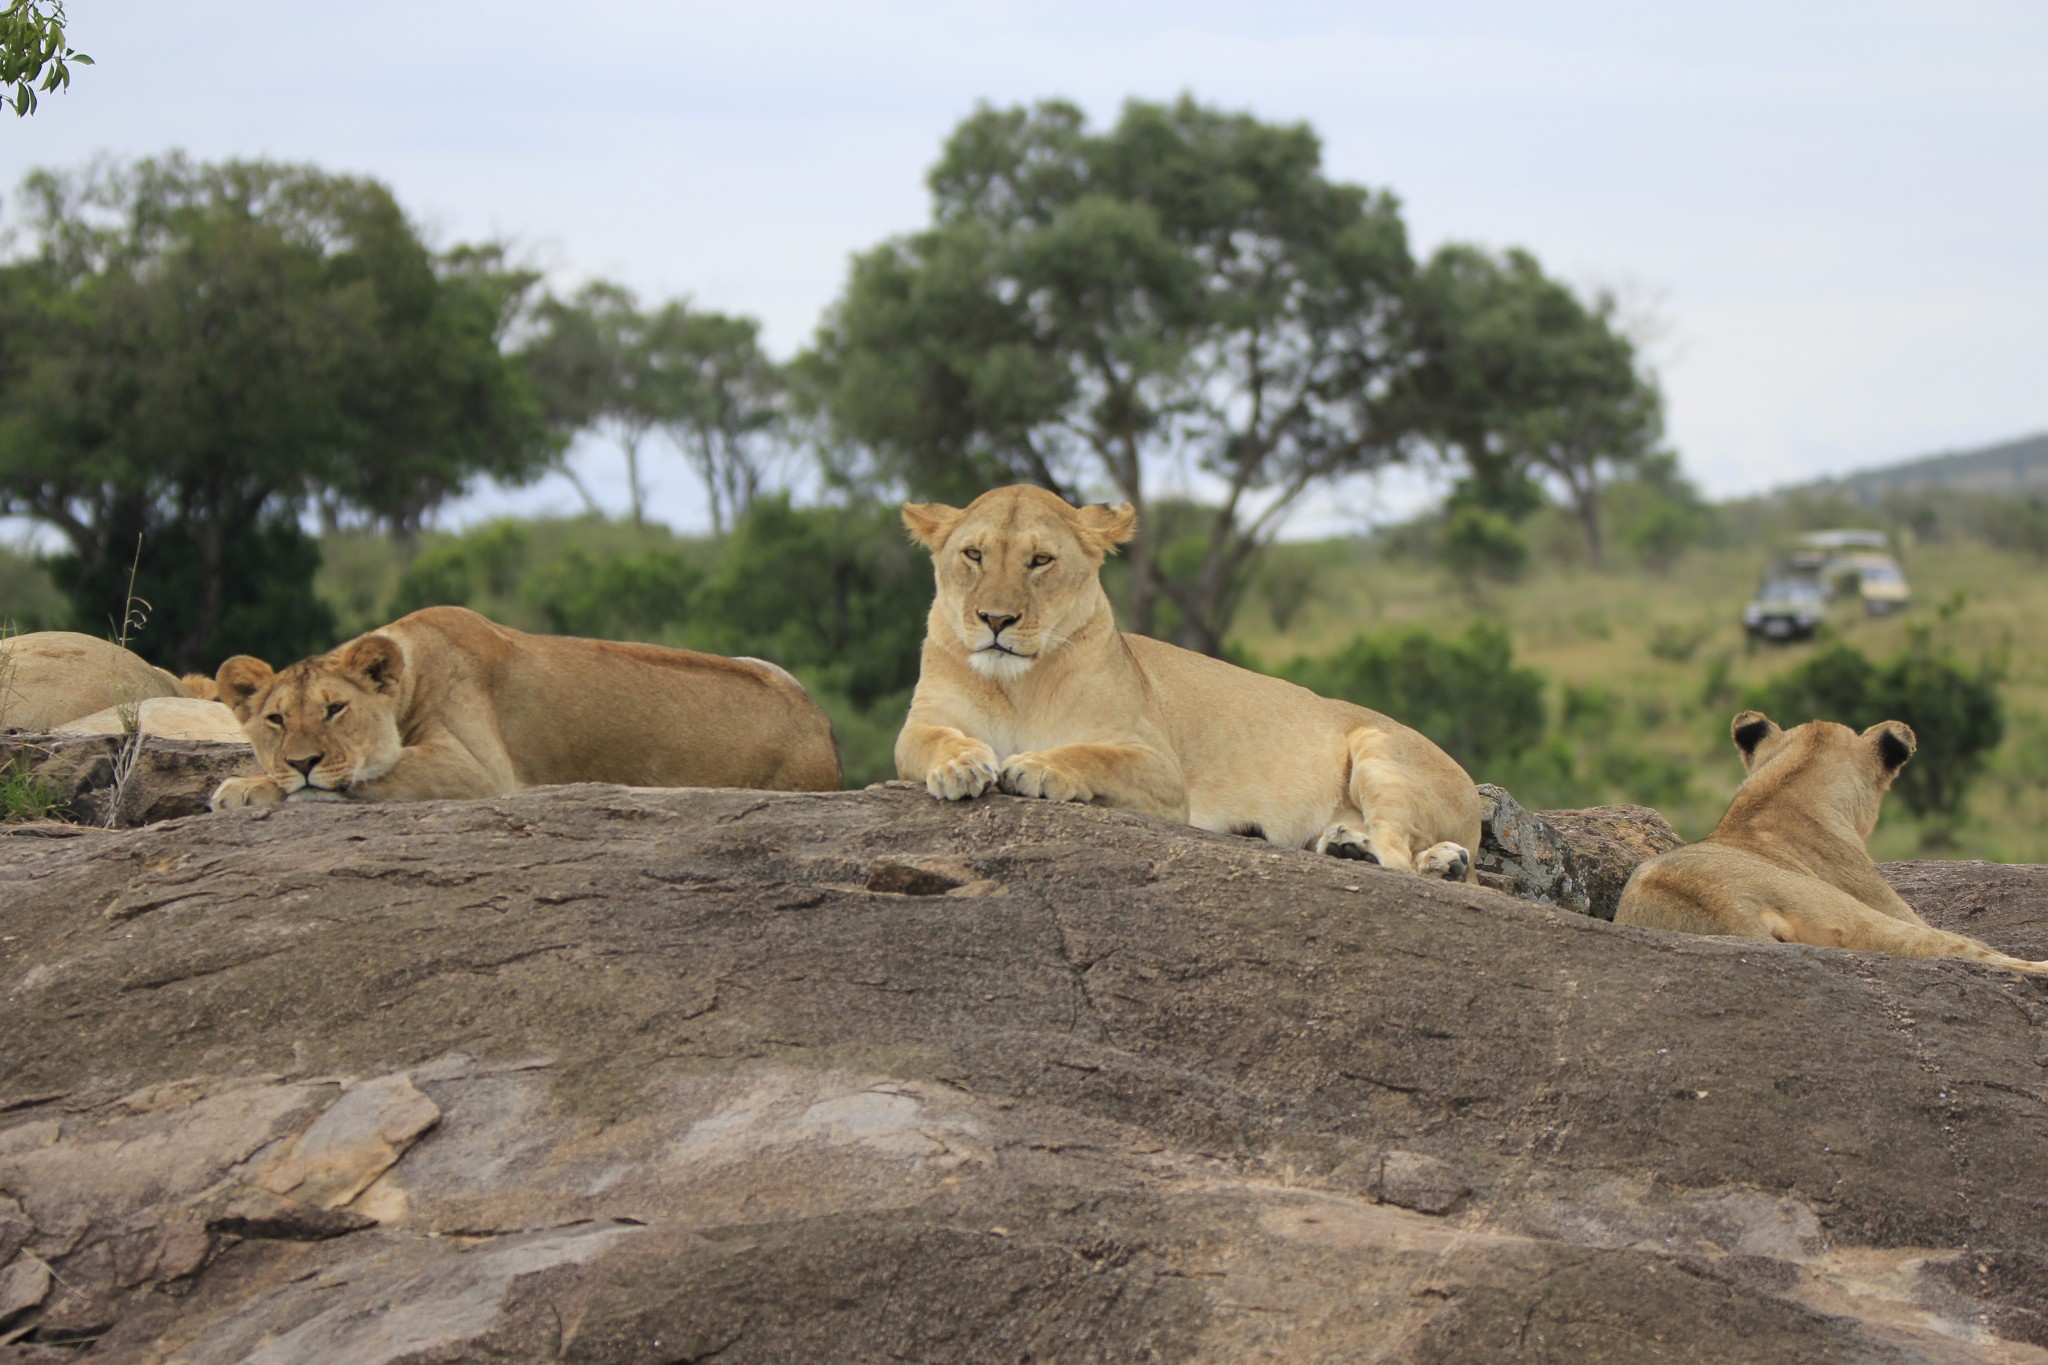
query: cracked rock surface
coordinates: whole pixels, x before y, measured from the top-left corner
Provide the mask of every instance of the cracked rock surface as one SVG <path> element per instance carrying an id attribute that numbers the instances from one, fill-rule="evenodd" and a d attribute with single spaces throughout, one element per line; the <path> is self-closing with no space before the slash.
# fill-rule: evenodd
<path id="1" fill-rule="evenodd" d="M 144 1361 L 1483 1360 L 2048 1361 L 2048 983 L 1958 961 L 1920 961 L 1621 929 L 1579 913 L 1095 809 L 998 796 L 949 806 L 899 785 L 823 795 L 567 786 L 474 803 L 266 808 L 62 838 L 0 838 L 0 1359 Z M 1916 863 L 1886 869 L 1926 916 L 2030 957 L 2048 957 L 2048 869 Z"/>

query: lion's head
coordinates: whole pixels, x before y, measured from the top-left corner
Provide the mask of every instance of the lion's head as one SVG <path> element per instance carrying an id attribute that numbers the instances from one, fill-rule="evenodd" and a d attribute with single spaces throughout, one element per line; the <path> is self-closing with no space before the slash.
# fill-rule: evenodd
<path id="1" fill-rule="evenodd" d="M 287 795 L 306 787 L 339 793 L 388 773 L 404 748 L 397 722 L 396 698 L 405 663 L 395 640 L 372 633 L 329 653 L 309 658 L 276 673 L 264 661 L 245 655 L 227 659 L 215 675 L 221 701 L 229 705 L 250 739 L 263 770 Z"/>
<path id="2" fill-rule="evenodd" d="M 1902 722 L 1887 719 L 1859 733 L 1847 725 L 1817 719 L 1785 730 L 1760 711 L 1746 710 L 1733 717 L 1730 731 L 1748 774 L 1738 801 L 1746 794 L 1758 798 L 1786 791 L 1808 809 L 1829 809 L 1839 812 L 1867 839 L 1877 823 L 1881 800 L 1918 745 L 1913 730 Z"/>
<path id="3" fill-rule="evenodd" d="M 1000 680 L 1021 677 L 1038 660 L 1057 648 L 1108 607 L 1097 576 L 1104 557 L 1134 534 L 1137 516 L 1130 505 L 1074 507 L 1045 489 L 1022 485 L 990 490 L 962 510 L 936 503 L 906 503 L 901 511 L 907 529 L 933 553 L 937 586 L 931 631 L 949 630 L 966 652 L 969 664 L 983 676 Z"/>

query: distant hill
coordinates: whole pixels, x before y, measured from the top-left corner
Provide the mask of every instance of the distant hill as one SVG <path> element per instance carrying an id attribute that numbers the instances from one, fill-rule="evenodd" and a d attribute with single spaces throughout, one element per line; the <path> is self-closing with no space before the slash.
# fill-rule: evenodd
<path id="1" fill-rule="evenodd" d="M 1841 496 L 1871 504 L 1888 491 L 1934 487 L 1964 492 L 1997 493 L 2048 488 L 2048 432 L 2002 444 L 1969 451 L 1931 456 L 1808 484 L 1784 491 Z"/>

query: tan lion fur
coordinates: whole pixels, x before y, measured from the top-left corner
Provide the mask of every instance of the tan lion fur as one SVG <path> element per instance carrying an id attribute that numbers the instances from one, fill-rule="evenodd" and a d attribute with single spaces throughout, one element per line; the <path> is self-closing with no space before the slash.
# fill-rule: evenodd
<path id="1" fill-rule="evenodd" d="M 1844 725 L 1817 719 L 1785 731 L 1760 712 L 1746 710 L 1735 717 L 1730 728 L 1748 774 L 1719 824 L 1706 839 L 1651 858 L 1637 867 L 1621 894 L 1616 923 L 1915 956 L 1957 956 L 2024 971 L 2048 972 L 2048 962 L 2031 962 L 2002 953 L 1976 940 L 1929 926 L 1884 880 L 1866 849 L 1884 795 L 1917 746 L 1912 729 L 1888 720 L 1859 733 Z"/>
<path id="2" fill-rule="evenodd" d="M 254 746 L 265 776 L 228 779 L 214 792 L 213 808 L 290 800 L 479 798 L 544 784 L 597 781 L 643 786 L 749 787 L 808 791 L 837 790 L 841 773 L 828 719 L 792 676 L 772 664 L 647 645 L 526 634 L 459 607 L 430 607 L 276 673 L 261 660 L 239 655 L 223 663 L 214 680 Z"/>
<path id="3" fill-rule="evenodd" d="M 989 790 L 1132 809 L 1218 831 L 1259 835 L 1276 844 L 1374 860 L 1389 868 L 1471 881 L 1471 851 L 1480 838 L 1481 805 L 1470 777 L 1424 736 L 1378 713 L 1152 639 L 1120 633 L 1098 578 L 1103 558 L 1135 532 L 1131 506 L 1076 508 L 1043 489 L 1019 485 L 985 493 L 964 510 L 938 504 L 905 504 L 904 524 L 934 555 L 937 588 L 921 658 L 921 675 L 895 752 L 898 772 L 942 799 L 965 799 Z"/>

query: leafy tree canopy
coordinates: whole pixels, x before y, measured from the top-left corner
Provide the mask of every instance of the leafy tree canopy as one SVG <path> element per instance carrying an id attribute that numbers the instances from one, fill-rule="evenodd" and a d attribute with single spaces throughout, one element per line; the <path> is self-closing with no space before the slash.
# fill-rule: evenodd
<path id="1" fill-rule="evenodd" d="M 1657 454 L 1663 431 L 1661 390 L 1641 366 L 1634 345 L 1616 324 L 1614 299 L 1603 295 L 1588 303 L 1545 273 L 1530 254 L 1516 249 L 1497 255 L 1465 244 L 1440 248 L 1419 276 L 1427 363 L 1415 373 L 1413 390 L 1418 419 L 1441 445 L 1461 456 L 1470 471 L 1468 500 L 1504 511 L 1528 500 L 1521 490 L 1532 480 L 1548 479 L 1559 485 L 1580 524 L 1589 563 L 1599 568 L 1604 554 L 1598 496 L 1602 480 L 1614 470 L 1640 466 Z"/>
<path id="2" fill-rule="evenodd" d="M 382 184 L 301 167 L 247 161 L 205 166 L 176 156 L 27 177 L 21 194 L 34 251 L 0 270 L 0 512 L 30 516 L 62 533 L 70 548 L 57 567 L 81 628 L 121 616 L 129 561 L 142 540 L 137 590 L 156 607 L 145 647 L 182 667 L 210 668 L 238 649 L 284 659 L 330 644 L 309 587 L 316 554 L 283 553 L 310 505 L 412 531 L 431 508 L 481 475 L 514 482 L 539 473 L 554 450 L 525 376 L 499 343 L 532 281 L 491 248 L 430 251 Z M 261 566 L 240 562 L 241 546 L 264 542 L 281 552 Z"/>
<path id="3" fill-rule="evenodd" d="M 596 280 L 567 299 L 549 297 L 535 310 L 539 328 L 523 354 L 553 428 L 565 438 L 584 428 L 603 431 L 617 441 L 626 458 L 632 518 L 637 525 L 644 521 L 645 488 L 641 470 L 643 445 L 656 431 L 665 435 L 706 487 L 715 532 L 721 535 L 765 489 L 786 451 L 785 375 L 760 347 L 756 320 L 697 309 L 677 300 L 646 312 L 623 285 Z M 595 502 L 578 482 L 587 505 L 596 512 Z"/>
<path id="4" fill-rule="evenodd" d="M 887 478 L 920 495 L 965 499 L 997 483 L 1026 479 L 1068 494 L 1107 489 L 1140 507 L 1140 535 L 1131 547 L 1133 628 L 1151 631 L 1160 594 L 1176 604 L 1182 642 L 1216 653 L 1252 560 L 1306 489 L 1342 474 L 1370 470 L 1402 454 L 1407 435 L 1389 405 L 1415 358 L 1409 306 L 1415 272 L 1394 197 L 1327 178 L 1316 137 L 1305 125 L 1272 125 L 1184 100 L 1172 104 L 1128 103 L 1115 127 L 1097 133 L 1070 103 L 979 110 L 956 129 L 931 175 L 933 226 L 860 255 L 803 368 L 840 432 L 869 453 Z M 1196 573 L 1164 575 L 1143 522 L 1155 470 L 1169 459 L 1192 463 L 1220 488 Z"/>
<path id="5" fill-rule="evenodd" d="M 0 8 L 0 107 L 7 105 L 6 88 L 13 85 L 12 103 L 18 118 L 34 112 L 38 105 L 37 94 L 69 89 L 70 80 L 69 62 L 92 66 L 93 58 L 69 47 L 64 30 L 66 19 L 63 0 L 7 0 Z"/>

